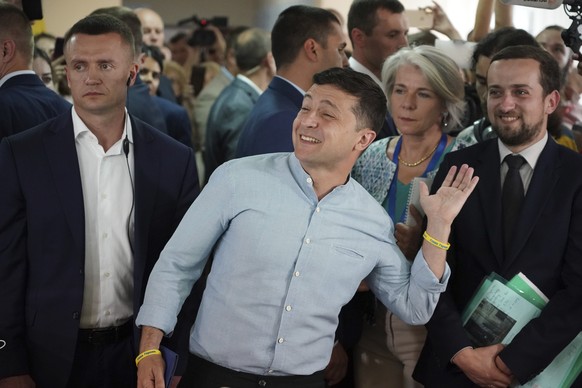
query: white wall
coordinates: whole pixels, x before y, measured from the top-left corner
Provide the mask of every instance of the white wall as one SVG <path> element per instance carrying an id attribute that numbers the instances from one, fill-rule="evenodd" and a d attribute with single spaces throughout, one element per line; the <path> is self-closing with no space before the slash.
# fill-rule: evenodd
<path id="1" fill-rule="evenodd" d="M 67 0 L 43 0 L 43 8 L 46 31 L 61 35 L 76 21 L 96 8 L 123 4 L 132 8 L 140 6 L 150 7 L 159 13 L 169 26 L 173 26 L 180 20 L 196 14 L 200 17 L 228 16 L 230 25 L 246 25 L 259 26 L 267 29 L 271 28 L 278 13 L 283 9 L 292 4 L 304 4 L 320 6 L 327 8 L 335 8 L 346 17 L 352 0 L 306 0 L 302 1 L 280 0 L 99 0 L 88 1 Z M 535 35 L 544 27 L 550 24 L 557 24 L 567 28 L 571 23 L 570 19 L 566 16 L 562 7 L 554 10 L 547 10 L 514 6 L 514 26 L 522 28 Z M 466 36 L 473 26 L 477 0 L 436 0 L 447 13 L 462 36 Z M 407 9 L 411 9 L 431 5 L 433 1 L 427 0 L 401 0 Z"/>
<path id="2" fill-rule="evenodd" d="M 514 6 L 514 26 L 525 30 L 534 35 L 540 31 L 546 26 L 552 24 L 557 24 L 567 28 L 571 25 L 571 20 L 567 17 L 562 7 L 552 10 L 548 10 L 519 6 Z M 473 28 L 478 0 L 437 0 L 437 2 L 445 11 L 462 36 L 466 37 Z M 334 8 L 341 12 L 347 18 L 347 14 L 352 0 L 321 0 L 321 7 L 327 7 Z M 406 9 L 415 9 L 432 5 L 432 0 L 400 0 L 404 5 Z"/>

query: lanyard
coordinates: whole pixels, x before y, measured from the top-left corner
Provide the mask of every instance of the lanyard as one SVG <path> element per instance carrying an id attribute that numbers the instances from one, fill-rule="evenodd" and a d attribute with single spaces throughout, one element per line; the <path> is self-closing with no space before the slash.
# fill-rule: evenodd
<path id="1" fill-rule="evenodd" d="M 404 222 L 404 217 L 407 212 L 405 208 L 398 218 L 398 222 L 396 219 L 396 204 L 397 182 L 399 164 L 398 161 L 398 157 L 401 149 L 402 137 L 400 137 L 397 143 L 394 151 L 392 160 L 396 165 L 396 169 L 393 176 L 388 193 L 388 212 L 394 223 L 399 222 Z M 443 133 L 439 142 L 439 144 L 426 169 L 420 177 L 424 177 L 431 171 L 435 169 L 445 150 L 447 141 L 447 135 Z"/>

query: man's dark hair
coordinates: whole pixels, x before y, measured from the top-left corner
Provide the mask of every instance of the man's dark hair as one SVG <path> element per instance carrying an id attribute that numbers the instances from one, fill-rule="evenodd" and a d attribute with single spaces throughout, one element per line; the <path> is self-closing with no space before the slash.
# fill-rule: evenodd
<path id="1" fill-rule="evenodd" d="M 15 43 L 16 49 L 28 62 L 32 61 L 34 43 L 33 42 L 33 35 L 29 19 L 22 10 L 10 4 L 0 1 L 0 38 L 5 39 L 12 39 Z"/>
<path id="2" fill-rule="evenodd" d="M 353 112 L 356 117 L 358 130 L 365 128 L 371 128 L 374 132 L 378 133 L 382 127 L 387 113 L 387 102 L 385 94 L 374 80 L 368 75 L 355 71 L 350 68 L 331 68 L 315 74 L 313 77 L 314 84 L 321 85 L 331 85 L 336 87 L 359 100 L 353 108 Z"/>
<path id="3" fill-rule="evenodd" d="M 278 17 L 272 30 L 271 37 L 271 49 L 277 68 L 282 68 L 292 63 L 296 58 L 306 40 L 312 38 L 326 49 L 328 36 L 332 29 L 332 23 L 341 24 L 336 16 L 331 12 L 321 8 L 301 5 L 296 5 L 285 9 Z"/>
<path id="4" fill-rule="evenodd" d="M 169 41 L 169 43 L 174 44 L 184 39 L 188 40 L 188 35 L 184 32 L 178 32 L 172 36 Z"/>
<path id="5" fill-rule="evenodd" d="M 539 63 L 539 71 L 540 85 L 542 86 L 544 97 L 554 91 L 560 91 L 560 76 L 559 67 L 555 59 L 546 51 L 540 47 L 521 45 L 518 46 L 506 47 L 495 54 L 492 58 L 491 63 L 501 60 L 522 59 L 532 59 Z"/>
<path id="6" fill-rule="evenodd" d="M 93 11 L 90 15 L 103 15 L 103 14 L 112 16 L 120 20 L 127 25 L 133 36 L 133 47 L 136 55 L 141 52 L 143 37 L 141 22 L 135 12 L 128 7 L 116 6 L 100 8 Z"/>
<path id="7" fill-rule="evenodd" d="M 354 28 L 358 28 L 368 36 L 371 34 L 378 21 L 377 16 L 377 11 L 380 9 L 384 9 L 395 14 L 399 14 L 404 12 L 404 8 L 403 4 L 396 0 L 354 0 L 349 9 L 347 25 L 349 34 L 351 40 L 351 32 Z"/>
<path id="8" fill-rule="evenodd" d="M 164 55 L 161 50 L 158 46 L 148 45 L 144 44 L 143 46 L 142 44 L 141 52 L 146 55 L 144 56 L 150 57 L 156 61 L 160 67 L 160 71 L 163 71 L 164 67 L 164 59 L 165 59 Z"/>
<path id="9" fill-rule="evenodd" d="M 79 34 L 96 35 L 101 35 L 109 33 L 115 33 L 121 36 L 123 42 L 129 45 L 131 52 L 132 58 L 134 58 L 136 53 L 135 52 L 134 38 L 130 30 L 126 24 L 119 19 L 106 14 L 92 14 L 76 22 L 64 36 L 64 47 L 68 44 L 73 35 Z"/>
<path id="10" fill-rule="evenodd" d="M 502 27 L 488 34 L 476 45 L 472 55 L 472 67 L 474 70 L 480 56 L 484 56 L 490 58 L 497 52 L 505 47 L 521 45 L 526 45 L 538 47 L 539 45 L 533 36 L 523 29 L 517 29 L 513 27 Z"/>

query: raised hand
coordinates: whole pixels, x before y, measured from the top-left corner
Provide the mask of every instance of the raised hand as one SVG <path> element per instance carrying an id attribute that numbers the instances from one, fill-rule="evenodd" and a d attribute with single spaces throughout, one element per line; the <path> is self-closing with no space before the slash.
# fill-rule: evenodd
<path id="1" fill-rule="evenodd" d="M 473 176 L 474 170 L 464 163 L 458 171 L 456 166 L 451 167 L 442 185 L 435 194 L 429 196 L 429 191 L 427 185 L 423 182 L 420 183 L 420 202 L 429 220 L 450 226 L 469 196 L 477 185 L 479 178 Z"/>

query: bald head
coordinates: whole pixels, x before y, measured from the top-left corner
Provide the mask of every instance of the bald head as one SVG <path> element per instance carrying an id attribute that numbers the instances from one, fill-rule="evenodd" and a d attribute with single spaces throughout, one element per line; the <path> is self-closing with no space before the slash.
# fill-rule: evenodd
<path id="1" fill-rule="evenodd" d="M 137 8 L 134 12 L 136 13 L 141 22 L 143 37 L 143 42 L 148 45 L 160 47 L 164 46 L 164 23 L 160 15 L 154 11 L 148 8 Z"/>

